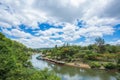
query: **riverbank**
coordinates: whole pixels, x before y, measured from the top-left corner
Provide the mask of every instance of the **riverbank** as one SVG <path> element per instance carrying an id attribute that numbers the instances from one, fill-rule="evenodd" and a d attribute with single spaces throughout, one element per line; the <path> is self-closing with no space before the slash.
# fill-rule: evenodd
<path id="1" fill-rule="evenodd" d="M 117 76 L 116 72 L 110 71 L 100 70 L 94 69 L 96 70 L 92 69 L 89 69 L 74 67 L 75 66 L 71 67 L 73 66 L 68 66 L 65 64 L 59 64 L 44 60 L 39 60 L 35 58 L 40 55 L 38 54 L 34 54 L 36 55 L 32 55 L 32 59 L 31 60 L 32 64 L 34 67 L 35 68 L 39 70 L 45 70 L 43 69 L 48 68 L 48 70 L 51 70 L 61 78 L 61 80 L 83 80 L 81 79 L 90 80 L 98 80 L 96 79 L 103 80 L 117 80 L 116 77 Z"/>
<path id="2" fill-rule="evenodd" d="M 37 59 L 41 59 L 44 60 L 58 64 L 61 64 L 74 67 L 85 68 L 90 69 L 91 67 L 87 64 L 82 63 L 70 62 L 57 61 L 57 60 L 50 59 L 47 57 L 42 57 L 38 58 L 37 56 Z"/>
<path id="3" fill-rule="evenodd" d="M 74 63 L 70 62 L 72 63 L 65 63 L 65 65 L 71 66 L 75 67 L 84 68 L 90 69 L 91 68 L 88 64 L 80 63 L 76 63 L 72 62 Z"/>
<path id="4" fill-rule="evenodd" d="M 40 54 L 42 55 L 35 58 L 45 60 L 49 62 L 51 62 L 56 64 L 60 64 L 69 66 L 81 68 L 92 69 L 105 70 L 109 71 L 107 70 L 112 71 L 118 71 L 120 70 L 116 67 L 114 67 L 116 66 L 112 64 L 107 62 L 93 61 L 92 61 L 88 63 L 84 63 L 79 61 L 69 62 L 59 60 L 48 58 L 50 57 Z M 107 67 L 106 65 L 107 63 Z"/>

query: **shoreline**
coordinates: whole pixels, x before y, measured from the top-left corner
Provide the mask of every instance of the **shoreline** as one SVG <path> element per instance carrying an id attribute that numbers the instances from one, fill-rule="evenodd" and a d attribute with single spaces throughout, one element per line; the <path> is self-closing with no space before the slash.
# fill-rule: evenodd
<path id="1" fill-rule="evenodd" d="M 65 65 L 75 67 L 88 69 L 92 69 L 91 68 L 88 64 L 80 63 L 76 63 L 72 62 L 74 63 L 65 63 Z"/>
<path id="2" fill-rule="evenodd" d="M 50 59 L 47 57 L 43 57 L 38 60 L 43 60 L 53 63 L 63 65 L 74 67 L 88 69 L 95 69 L 99 70 L 112 71 L 116 71 L 116 69 L 111 69 L 113 70 L 107 69 L 101 66 L 100 68 L 91 68 L 90 65 L 80 62 L 75 63 L 77 62 L 67 62 L 59 61 L 51 59 Z"/>
<path id="3" fill-rule="evenodd" d="M 46 57 L 41 57 L 43 58 L 38 59 L 41 60 L 39 59 L 44 60 L 58 64 L 69 66 L 81 68 L 91 69 L 91 67 L 87 64 L 81 63 L 69 62 L 58 61 L 56 60 L 50 59 Z"/>

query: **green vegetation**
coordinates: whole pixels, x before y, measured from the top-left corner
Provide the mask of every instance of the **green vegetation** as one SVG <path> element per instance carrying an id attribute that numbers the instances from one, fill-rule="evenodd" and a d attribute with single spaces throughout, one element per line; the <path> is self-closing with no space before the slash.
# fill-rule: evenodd
<path id="1" fill-rule="evenodd" d="M 90 68 L 98 68 L 103 67 L 107 69 L 115 69 L 120 70 L 120 45 L 115 45 L 105 44 L 105 43 L 104 39 L 103 39 L 99 37 L 100 38 L 96 38 L 95 40 L 95 44 L 93 44 L 86 46 L 78 46 L 72 45 L 71 47 L 68 43 L 63 45 L 64 46 L 58 47 L 56 44 L 55 48 L 50 49 L 48 50 L 44 50 L 42 51 L 44 55 L 45 56 L 52 59 L 57 60 L 63 61 L 68 63 L 71 62 L 76 63 L 74 62 L 82 63 L 80 62 L 88 64 L 90 64 L 88 65 L 92 67 Z"/>
<path id="2" fill-rule="evenodd" d="M 105 66 L 106 69 L 114 69 L 118 66 L 113 63 L 106 63 Z"/>
<path id="3" fill-rule="evenodd" d="M 31 55 L 30 51 L 34 51 L 33 50 L 29 48 L 29 49 L 25 46 L 22 44 L 15 41 L 13 41 L 7 38 L 1 33 L 0 34 L 0 80 L 60 80 L 52 71 L 48 71 L 47 69 L 40 71 L 41 70 L 36 70 L 34 69 L 29 61 Z"/>
<path id="4" fill-rule="evenodd" d="M 116 75 L 117 80 L 120 80 L 120 73 L 117 73 L 117 77 Z"/>
<path id="5" fill-rule="evenodd" d="M 91 62 L 90 64 L 91 68 L 100 68 L 101 66 L 102 65 L 98 62 Z"/>

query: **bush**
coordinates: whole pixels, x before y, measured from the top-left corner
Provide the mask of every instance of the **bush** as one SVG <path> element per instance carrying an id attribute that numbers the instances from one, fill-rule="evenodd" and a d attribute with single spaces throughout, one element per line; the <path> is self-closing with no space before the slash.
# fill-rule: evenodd
<path id="1" fill-rule="evenodd" d="M 119 80 L 120 80 L 120 73 L 117 72 L 116 75 L 117 73 L 116 79 Z"/>
<path id="2" fill-rule="evenodd" d="M 118 67 L 113 63 L 107 63 L 103 66 L 107 69 L 114 69 Z"/>
<path id="3" fill-rule="evenodd" d="M 117 68 L 120 72 L 120 64 L 119 65 L 118 63 Z"/>
<path id="4" fill-rule="evenodd" d="M 101 64 L 97 62 L 91 62 L 90 65 L 91 68 L 100 68 L 101 66 Z"/>
<path id="5" fill-rule="evenodd" d="M 89 55 L 85 55 L 84 58 L 88 60 L 93 60 L 93 61 L 97 60 L 97 54 L 87 54 Z"/>
<path id="6" fill-rule="evenodd" d="M 92 51 L 88 50 L 90 51 L 86 51 L 86 54 L 92 54 L 94 52 Z"/>

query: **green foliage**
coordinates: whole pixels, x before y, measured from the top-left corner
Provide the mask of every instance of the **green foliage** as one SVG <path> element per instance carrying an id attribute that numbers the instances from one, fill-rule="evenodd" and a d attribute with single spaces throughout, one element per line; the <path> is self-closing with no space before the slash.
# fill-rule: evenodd
<path id="1" fill-rule="evenodd" d="M 103 39 L 99 37 L 95 39 L 96 43 L 97 47 L 98 45 L 97 52 L 100 53 L 104 53 L 105 49 L 104 43 L 105 43 L 104 39 Z"/>
<path id="2" fill-rule="evenodd" d="M 103 65 L 105 66 L 104 67 L 107 69 L 116 69 L 117 65 L 113 63 L 107 63 Z"/>
<path id="3" fill-rule="evenodd" d="M 120 52 L 115 55 L 115 59 L 118 65 L 119 63 L 120 65 Z"/>
<path id="4" fill-rule="evenodd" d="M 95 39 L 97 45 L 100 46 L 104 45 L 105 42 L 104 39 L 103 39 L 99 37 Z"/>
<path id="5" fill-rule="evenodd" d="M 91 68 L 100 68 L 101 66 L 101 64 L 97 62 L 91 62 L 90 65 Z"/>
<path id="6" fill-rule="evenodd" d="M 28 52 L 29 49 L 25 46 L 22 44 L 15 41 L 13 41 L 7 38 L 1 33 L 0 34 L 0 80 L 60 80 L 54 73 L 52 76 L 51 72 L 52 74 L 51 70 L 50 73 L 48 70 L 40 71 L 39 71 L 32 69 L 32 66 L 31 63 L 27 60 L 30 59 L 30 54 Z"/>
<path id="7" fill-rule="evenodd" d="M 13 71 L 11 72 L 13 74 L 9 75 L 9 77 L 6 78 L 6 80 L 60 80 L 60 78 L 57 77 L 52 71 L 49 71 L 48 69 L 42 70 L 40 72 L 39 70 L 35 70 L 35 69 L 28 69 L 28 68 L 26 69 L 26 68 L 22 68 L 22 69 L 16 70 L 16 72 Z M 19 74 L 18 73 L 19 72 Z M 17 72 L 17 73 L 16 73 Z M 14 75 L 15 75 L 15 76 Z"/>
<path id="8" fill-rule="evenodd" d="M 45 50 L 44 49 L 43 54 L 46 54 L 47 57 L 54 59 L 63 61 L 68 62 L 81 62 L 90 64 L 89 63 L 89 62 L 93 61 L 98 62 L 106 62 L 110 63 L 109 62 L 117 64 L 115 65 L 120 64 L 120 47 L 119 45 L 115 45 L 105 44 L 105 43 L 104 39 L 100 38 L 96 38 L 95 40 L 96 42 L 97 43 L 86 46 L 81 46 L 69 45 L 68 43 L 63 45 L 64 46 L 59 47 L 57 46 L 56 48 L 56 45 L 54 49 L 53 47 L 52 49 L 48 51 L 47 49 L 47 51 Z M 97 67 L 101 66 L 97 63 L 91 63 L 92 66 L 93 64 L 93 67 Z"/>
<path id="9" fill-rule="evenodd" d="M 119 80 L 120 80 L 120 73 L 117 72 L 116 75 L 117 73 L 116 79 Z"/>
<path id="10" fill-rule="evenodd" d="M 120 64 L 117 64 L 117 68 L 120 72 Z"/>

